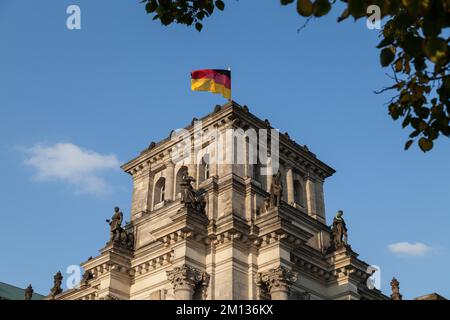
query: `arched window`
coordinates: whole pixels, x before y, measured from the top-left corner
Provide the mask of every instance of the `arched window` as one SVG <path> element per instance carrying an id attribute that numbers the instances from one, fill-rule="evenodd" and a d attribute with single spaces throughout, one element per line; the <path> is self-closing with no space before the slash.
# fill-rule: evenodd
<path id="1" fill-rule="evenodd" d="M 158 204 L 164 201 L 165 197 L 165 178 L 163 178 L 161 177 L 157 182 L 155 185 L 154 201 L 154 205 Z"/>
<path id="2" fill-rule="evenodd" d="M 210 178 L 210 170 L 209 155 L 207 154 L 202 157 L 201 162 L 199 166 L 199 183 L 200 183 Z"/>
<path id="3" fill-rule="evenodd" d="M 188 172 L 188 168 L 186 166 L 182 166 L 178 171 L 176 175 L 176 197 L 180 197 L 181 195 L 181 187 L 180 185 L 182 181 L 184 175 Z"/>

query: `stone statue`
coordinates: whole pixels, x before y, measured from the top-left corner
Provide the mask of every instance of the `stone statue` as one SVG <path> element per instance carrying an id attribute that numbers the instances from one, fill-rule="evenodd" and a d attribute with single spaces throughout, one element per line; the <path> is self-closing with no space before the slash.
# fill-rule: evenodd
<path id="1" fill-rule="evenodd" d="M 121 244 L 127 248 L 131 250 L 134 250 L 134 241 L 135 243 L 134 234 L 134 228 L 132 223 L 130 222 L 129 224 L 128 222 L 124 229 L 121 230 Z"/>
<path id="2" fill-rule="evenodd" d="M 402 295 L 400 294 L 399 281 L 394 277 L 390 283 L 392 292 L 391 297 L 392 300 L 402 300 Z"/>
<path id="3" fill-rule="evenodd" d="M 280 205 L 283 192 L 283 188 L 281 176 L 281 172 L 280 171 L 275 175 L 273 175 L 271 187 L 270 185 L 270 204 L 272 208 L 275 207 L 279 207 Z"/>
<path id="4" fill-rule="evenodd" d="M 63 277 L 60 271 L 59 271 L 55 274 L 54 279 L 54 284 L 52 288 L 50 293 L 53 300 L 54 299 L 56 295 L 60 294 L 62 291 L 62 286 L 61 288 Z"/>
<path id="5" fill-rule="evenodd" d="M 89 280 L 93 279 L 93 275 L 91 271 L 85 271 L 83 274 L 82 278 L 80 282 L 81 285 L 85 287 L 86 286 L 88 285 Z"/>
<path id="6" fill-rule="evenodd" d="M 115 211 L 111 219 L 112 220 L 106 220 L 107 224 L 108 222 L 110 226 L 110 242 L 112 242 L 119 239 L 120 238 L 121 226 L 123 219 L 123 213 L 121 212 L 119 207 L 115 207 L 114 210 Z"/>
<path id="7" fill-rule="evenodd" d="M 261 207 L 258 213 L 261 214 L 263 214 L 269 211 L 270 209 L 270 198 L 266 198 L 265 200 L 264 198 L 264 203 Z"/>
<path id="8" fill-rule="evenodd" d="M 115 211 L 111 219 L 105 220 L 110 226 L 110 239 L 108 244 L 114 243 L 126 248 L 130 250 L 134 250 L 134 229 L 132 223 L 126 223 L 125 227 L 122 229 L 123 214 L 120 210 L 119 207 L 115 207 L 114 210 Z"/>
<path id="9" fill-rule="evenodd" d="M 200 213 L 206 214 L 205 210 L 206 208 L 206 201 L 205 192 L 201 190 L 195 190 L 193 186 L 192 187 L 192 182 L 197 181 L 193 177 L 189 176 L 188 172 L 186 169 L 185 171 L 180 184 L 181 190 L 181 202 L 185 208 L 192 209 Z"/>
<path id="10" fill-rule="evenodd" d="M 337 250 L 348 245 L 348 238 L 346 225 L 344 220 L 342 216 L 343 216 L 343 211 L 339 210 L 335 216 L 333 221 L 332 230 L 331 237 L 332 235 L 332 247 L 336 250 Z"/>
<path id="11" fill-rule="evenodd" d="M 182 203 L 186 206 L 184 207 L 189 207 L 194 208 L 194 205 L 196 201 L 196 193 L 191 183 L 197 181 L 192 177 L 188 175 L 188 171 L 186 170 L 183 175 L 182 180 L 180 184 L 181 190 L 181 203 Z"/>
<path id="12" fill-rule="evenodd" d="M 31 284 L 25 289 L 24 294 L 24 300 L 31 300 L 33 295 L 34 291 Z"/>
<path id="13" fill-rule="evenodd" d="M 197 204 L 197 211 L 203 214 L 206 214 L 206 206 L 207 204 L 205 194 L 204 192 L 203 192 L 196 196 Z"/>

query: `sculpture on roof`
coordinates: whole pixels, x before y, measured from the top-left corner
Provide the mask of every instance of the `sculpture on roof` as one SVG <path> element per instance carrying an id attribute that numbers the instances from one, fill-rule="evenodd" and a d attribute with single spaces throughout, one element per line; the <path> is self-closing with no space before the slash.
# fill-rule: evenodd
<path id="1" fill-rule="evenodd" d="M 392 292 L 391 297 L 392 300 L 402 300 L 402 295 L 400 294 L 399 281 L 394 277 L 390 283 Z"/>
<path id="2" fill-rule="evenodd" d="M 110 242 L 116 241 L 118 240 L 120 236 L 121 226 L 123 219 L 123 213 L 121 212 L 119 207 L 115 207 L 114 209 L 114 213 L 111 219 L 112 220 L 106 220 L 107 224 L 108 222 L 110 226 Z"/>
<path id="3" fill-rule="evenodd" d="M 58 271 L 54 276 L 54 283 L 52 288 L 51 289 L 50 294 L 53 300 L 55 297 L 55 296 L 61 293 L 62 293 L 62 283 L 63 277 L 60 271 Z"/>
<path id="4" fill-rule="evenodd" d="M 344 247 L 348 245 L 348 237 L 346 224 L 343 218 L 343 211 L 339 210 L 336 214 L 333 220 L 331 235 L 331 245 L 334 250 L 337 250 Z"/>
<path id="5" fill-rule="evenodd" d="M 114 208 L 114 213 L 111 219 L 105 220 L 110 226 L 110 239 L 108 244 L 114 243 L 131 250 L 135 249 L 134 248 L 134 229 L 132 223 L 127 223 L 123 229 L 122 225 L 123 219 L 123 214 L 118 206 Z"/>
<path id="6" fill-rule="evenodd" d="M 25 289 L 24 294 L 24 300 L 31 300 L 33 295 L 34 291 L 31 284 Z"/>
<path id="7" fill-rule="evenodd" d="M 196 181 L 193 177 L 189 176 L 187 168 L 185 169 L 182 179 L 180 183 L 181 193 L 181 202 L 184 206 L 186 208 L 194 210 L 200 213 L 205 214 L 206 205 L 206 201 L 205 192 L 202 190 L 195 190 L 192 183 Z"/>
<path id="8" fill-rule="evenodd" d="M 283 192 L 283 186 L 282 181 L 281 174 L 280 170 L 276 175 L 273 175 L 272 182 L 270 188 L 270 205 L 272 208 L 281 206 L 280 205 Z"/>

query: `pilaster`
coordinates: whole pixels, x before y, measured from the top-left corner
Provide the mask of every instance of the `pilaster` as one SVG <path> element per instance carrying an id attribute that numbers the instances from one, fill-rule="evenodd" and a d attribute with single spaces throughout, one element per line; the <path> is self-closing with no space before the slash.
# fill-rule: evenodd
<path id="1" fill-rule="evenodd" d="M 266 272 L 260 273 L 258 279 L 257 284 L 259 287 L 263 286 L 270 296 L 272 300 L 288 300 L 292 284 L 296 282 L 298 278 L 298 274 L 287 269 L 286 267 L 280 266 L 280 267 L 272 269 Z"/>
<path id="2" fill-rule="evenodd" d="M 209 284 L 210 275 L 205 272 L 199 270 L 188 265 L 185 264 L 166 272 L 168 280 L 169 280 L 173 287 L 175 298 L 177 300 L 193 300 L 194 298 L 197 300 L 206 300 L 206 291 Z"/>

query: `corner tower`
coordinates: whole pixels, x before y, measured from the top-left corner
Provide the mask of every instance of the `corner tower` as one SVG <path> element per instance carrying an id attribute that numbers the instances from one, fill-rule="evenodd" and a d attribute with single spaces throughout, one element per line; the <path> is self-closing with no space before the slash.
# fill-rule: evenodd
<path id="1" fill-rule="evenodd" d="M 335 171 L 316 157 L 308 148 L 293 141 L 287 133 L 282 134 L 272 130 L 269 120 L 263 120 L 250 113 L 249 109 L 234 102 L 230 102 L 222 106 L 216 106 L 213 112 L 200 119 L 193 119 L 190 125 L 157 143 L 152 143 L 134 159 L 123 165 L 122 169 L 133 177 L 133 189 L 130 225 L 126 227 L 125 245 L 114 241 L 101 250 L 101 255 L 82 264 L 87 275 L 80 288 L 60 294 L 56 299 L 245 299 L 387 299 L 380 291 L 367 289 L 366 280 L 370 275 L 369 268 L 347 244 L 330 249 L 332 233 L 326 222 L 323 188 L 324 183 Z M 235 136 L 229 137 L 227 132 L 242 132 L 244 144 L 235 143 Z M 277 165 L 263 161 L 255 153 L 274 159 L 273 154 L 277 153 Z M 233 161 L 219 161 L 228 155 L 232 153 Z M 266 136 L 257 134 L 263 130 L 270 133 Z M 196 139 L 199 135 L 207 139 Z M 257 149 L 252 148 L 256 140 Z"/>

